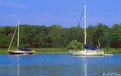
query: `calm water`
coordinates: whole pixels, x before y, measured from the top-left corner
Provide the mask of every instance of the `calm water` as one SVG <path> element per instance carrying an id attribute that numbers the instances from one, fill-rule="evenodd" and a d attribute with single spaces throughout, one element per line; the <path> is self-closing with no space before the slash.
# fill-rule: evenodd
<path id="1" fill-rule="evenodd" d="M 2 54 L 1 56 L 0 54 L 0 76 L 121 76 L 121 54 L 116 55 L 112 56 L 96 57 L 85 57 L 73 56 L 69 54 L 37 54 L 33 55 L 15 56 L 6 54 Z"/>

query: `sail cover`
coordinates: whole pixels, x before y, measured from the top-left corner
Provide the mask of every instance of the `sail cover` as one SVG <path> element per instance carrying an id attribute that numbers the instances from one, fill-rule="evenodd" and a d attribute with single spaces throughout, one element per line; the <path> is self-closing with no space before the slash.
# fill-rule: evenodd
<path id="1" fill-rule="evenodd" d="M 99 50 L 101 48 L 96 48 L 92 46 L 84 45 L 85 50 L 86 49 L 95 50 Z"/>
<path id="2" fill-rule="evenodd" d="M 86 49 L 90 49 L 90 46 L 86 45 L 84 45 L 85 50 Z"/>
<path id="3" fill-rule="evenodd" d="M 19 46 L 18 50 L 25 51 L 32 51 L 32 48 L 20 48 Z"/>

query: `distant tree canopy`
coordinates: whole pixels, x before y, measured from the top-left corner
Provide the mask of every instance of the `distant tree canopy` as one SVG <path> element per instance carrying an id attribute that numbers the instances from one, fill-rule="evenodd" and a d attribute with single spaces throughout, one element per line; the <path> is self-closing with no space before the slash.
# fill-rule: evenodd
<path id="1" fill-rule="evenodd" d="M 66 28 L 62 27 L 59 25 L 45 26 L 47 25 L 31 25 L 23 24 L 25 25 L 20 25 L 20 46 L 23 47 L 43 48 L 50 47 L 66 47 L 72 40 L 76 40 L 81 43 L 83 43 L 84 39 L 84 32 L 83 34 L 84 29 L 80 27 L 74 27 Z M 121 24 L 115 24 L 111 26 L 113 27 L 108 27 L 107 25 L 100 23 L 96 25 L 91 25 L 87 27 L 87 44 L 95 46 L 106 47 L 121 48 Z M 15 28 L 15 26 L 0 26 L 0 48 L 8 48 L 10 42 L 12 38 Z M 16 47 L 17 38 L 17 34 L 16 33 L 12 46 Z"/>

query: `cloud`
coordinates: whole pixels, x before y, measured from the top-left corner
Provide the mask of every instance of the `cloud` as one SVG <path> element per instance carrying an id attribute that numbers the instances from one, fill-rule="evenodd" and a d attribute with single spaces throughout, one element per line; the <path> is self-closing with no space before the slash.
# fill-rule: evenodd
<path id="1" fill-rule="evenodd" d="M 27 8 L 28 6 L 29 5 L 19 3 L 14 1 L 4 0 L 0 0 L 0 7 L 8 7 L 21 8 Z"/>

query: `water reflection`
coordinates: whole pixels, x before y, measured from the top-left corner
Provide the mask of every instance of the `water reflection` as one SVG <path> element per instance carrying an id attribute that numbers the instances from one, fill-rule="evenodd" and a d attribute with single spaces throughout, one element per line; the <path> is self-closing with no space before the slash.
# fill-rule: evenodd
<path id="1" fill-rule="evenodd" d="M 17 76 L 19 76 L 19 55 L 15 56 L 17 57 Z"/>
<path id="2" fill-rule="evenodd" d="M 104 76 L 102 75 L 106 76 L 108 74 L 115 74 L 115 75 L 112 76 L 115 76 L 117 73 L 117 75 L 120 74 L 121 74 L 121 65 L 107 65 L 109 66 L 105 65 L 88 65 L 84 64 L 86 65 L 62 65 L 58 66 L 60 65 L 56 66 L 57 65 L 53 66 L 47 66 L 31 65 L 20 65 L 19 70 L 17 70 L 16 71 L 16 67 L 15 65 L 11 65 L 7 66 L 3 65 L 0 67 L 0 76 L 17 76 L 15 75 L 22 76 Z M 17 71 L 18 71 L 20 72 L 18 73 Z"/>
<path id="3" fill-rule="evenodd" d="M 84 67 L 84 72 L 85 72 L 84 76 L 87 76 L 87 64 L 85 64 Z"/>
<path id="4" fill-rule="evenodd" d="M 106 58 L 101 57 L 97 58 L 75 57 L 73 57 L 69 55 L 43 55 L 45 56 L 40 55 L 36 57 L 35 58 L 36 54 L 33 58 L 33 56 L 17 56 L 11 57 L 10 55 L 10 60 L 6 61 L 7 64 L 0 64 L 0 76 L 108 76 L 121 76 L 121 65 L 119 60 L 116 60 L 115 56 L 114 58 L 110 57 Z M 14 64 L 8 64 L 12 59 L 13 61 Z M 4 59 L 6 60 L 9 58 Z M 13 59 L 14 57 L 15 61 Z M 120 58 L 119 56 L 118 58 Z M 0 63 L 2 63 L 1 61 Z M 38 58 L 40 59 L 37 59 Z"/>

